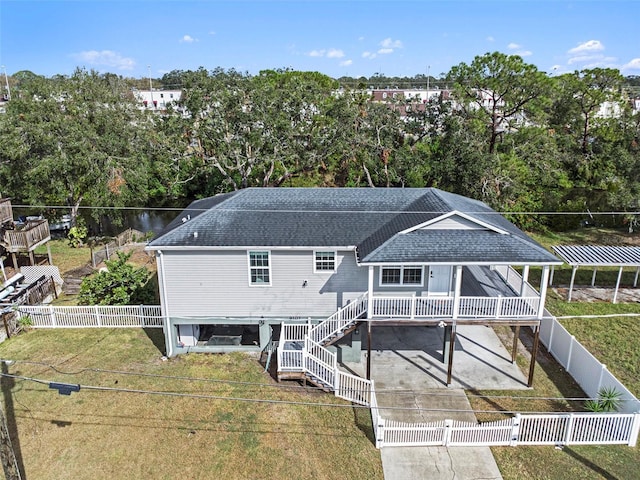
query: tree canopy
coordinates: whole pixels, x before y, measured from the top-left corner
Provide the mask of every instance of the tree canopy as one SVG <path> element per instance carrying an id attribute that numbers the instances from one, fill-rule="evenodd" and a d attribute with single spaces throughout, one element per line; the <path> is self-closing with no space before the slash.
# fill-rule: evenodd
<path id="1" fill-rule="evenodd" d="M 223 69 L 169 72 L 154 83 L 183 90 L 179 109 L 158 113 L 137 106 L 130 89 L 137 84 L 127 78 L 78 69 L 73 75 L 45 78 L 26 71 L 12 75 L 12 97 L 0 119 L 0 182 L 3 194 L 33 205 L 66 205 L 74 214 L 82 205 L 105 209 L 124 206 L 159 206 L 247 187 L 307 186 L 436 187 L 483 200 L 525 227 L 569 226 L 573 223 L 533 212 L 604 210 L 636 211 L 640 202 L 640 116 L 627 106 L 628 81 L 617 70 L 596 68 L 551 77 L 519 57 L 495 52 L 478 56 L 469 64 L 461 63 L 437 78 L 429 77 L 430 88 L 443 88 L 446 94 L 417 106 L 403 95 L 385 102 L 375 101 L 366 90 L 371 87 L 426 87 L 426 75 L 403 79 L 377 74 L 370 78 L 336 80 L 316 72 L 270 69 L 255 75 Z"/>

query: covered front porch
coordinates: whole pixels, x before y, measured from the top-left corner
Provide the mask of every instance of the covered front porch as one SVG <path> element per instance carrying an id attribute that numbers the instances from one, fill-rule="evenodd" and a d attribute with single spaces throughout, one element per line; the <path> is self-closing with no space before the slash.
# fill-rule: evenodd
<path id="1" fill-rule="evenodd" d="M 450 319 L 465 320 L 482 320 L 503 321 L 542 318 L 549 275 L 549 266 L 543 266 L 539 292 L 528 283 L 529 265 L 523 266 L 521 275 L 508 265 L 455 265 L 449 267 L 449 277 L 438 281 L 446 286 L 435 294 L 429 290 L 419 295 L 414 291 L 387 293 L 375 287 L 375 279 L 380 273 L 376 272 L 377 267 L 369 266 L 369 286 L 367 294 L 367 318 L 379 322 L 393 321 L 408 324 L 412 321 L 417 321 L 421 325 L 432 323 L 437 324 Z M 429 277 L 428 283 L 434 279 Z"/>
<path id="2" fill-rule="evenodd" d="M 541 278 L 540 295 L 527 281 L 530 267 L 524 266 L 522 276 L 509 266 L 469 265 L 457 265 L 452 268 L 452 278 L 453 294 L 417 296 L 414 291 L 409 295 L 386 296 L 373 289 L 374 267 L 369 268 L 369 291 L 340 309 L 335 314 L 318 324 L 283 325 L 278 346 L 278 378 L 306 378 L 325 387 L 333 386 L 333 380 L 340 375 L 337 350 L 352 331 L 351 354 L 359 360 L 362 344 L 366 345 L 366 378 L 371 379 L 372 344 L 376 341 L 371 334 L 374 327 L 389 327 L 436 326 L 443 327 L 442 361 L 446 365 L 447 385 L 452 383 L 453 358 L 459 326 L 465 325 L 488 326 L 499 323 L 515 326 L 512 356 L 514 362 L 520 327 L 529 325 L 534 331 L 534 344 L 527 386 L 532 385 L 535 354 L 538 347 L 539 324 L 544 312 L 545 296 L 549 274 L 549 266 L 544 266 Z M 360 339 L 366 328 L 366 338 Z M 330 350 L 326 348 L 333 344 L 338 344 Z"/>

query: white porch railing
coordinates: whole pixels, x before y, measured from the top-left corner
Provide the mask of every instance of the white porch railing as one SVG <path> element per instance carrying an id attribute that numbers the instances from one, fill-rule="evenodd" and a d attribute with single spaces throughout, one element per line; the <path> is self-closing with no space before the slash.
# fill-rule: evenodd
<path id="1" fill-rule="evenodd" d="M 449 420 L 444 420 L 431 423 L 411 423 L 382 419 L 376 409 L 374 426 L 377 447 L 410 446 L 495 446 L 541 445 L 617 444 L 635 446 L 640 428 L 640 414 L 595 413 L 517 414 L 509 419 L 480 423 Z M 372 421 L 374 417 L 372 405 Z"/>
<path id="2" fill-rule="evenodd" d="M 118 327 L 122 328 L 133 327 L 148 327 L 161 328 L 164 324 L 164 318 L 161 312 L 161 307 L 157 305 L 151 306 L 145 305 L 135 306 L 19 306 L 16 312 L 18 319 L 26 316 L 30 316 L 32 328 L 85 328 Z"/>
<path id="3" fill-rule="evenodd" d="M 373 296 L 372 318 L 407 318 L 411 319 L 430 318 L 453 318 L 455 297 L 421 297 L 413 296 L 409 297 L 393 296 Z M 458 318 L 531 318 L 536 316 L 540 298 L 531 296 L 532 297 L 459 297 Z"/>

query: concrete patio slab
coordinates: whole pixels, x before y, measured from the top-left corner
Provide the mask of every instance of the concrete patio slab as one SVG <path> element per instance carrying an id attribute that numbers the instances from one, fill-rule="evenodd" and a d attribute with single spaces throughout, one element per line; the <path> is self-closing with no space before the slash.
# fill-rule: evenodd
<path id="1" fill-rule="evenodd" d="M 473 422 L 477 421 L 463 389 L 526 389 L 527 379 L 517 366 L 511 363 L 511 356 L 490 327 L 465 325 L 458 327 L 453 363 L 452 384 L 447 387 L 447 366 L 444 362 L 443 351 L 444 329 L 437 327 L 373 327 L 372 335 L 371 377 L 375 381 L 376 395 L 383 418 L 409 422 L 433 422 L 446 419 L 460 420 Z M 489 447 L 382 447 L 381 454 L 385 479 L 393 480 L 416 479 L 448 480 L 454 478 L 460 480 L 503 479 Z M 366 376 L 366 344 L 360 363 L 344 363 L 346 367 L 362 376 Z"/>

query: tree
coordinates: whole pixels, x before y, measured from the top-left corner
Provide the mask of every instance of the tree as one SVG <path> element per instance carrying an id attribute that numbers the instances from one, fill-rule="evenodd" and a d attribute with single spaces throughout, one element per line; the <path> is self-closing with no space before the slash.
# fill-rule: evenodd
<path id="1" fill-rule="evenodd" d="M 5 193 L 28 203 L 39 204 L 68 205 L 74 218 L 83 202 L 104 207 L 142 205 L 147 196 L 148 166 L 148 134 L 151 120 L 138 110 L 129 98 L 125 82 L 111 74 L 103 75 L 79 69 L 71 77 L 57 76 L 50 79 L 25 74 L 21 76 L 21 83 L 14 100 L 9 103 L 0 134 L 0 140 L 4 147 L 0 153 L 0 179 L 5 187 Z"/>
<path id="2" fill-rule="evenodd" d="M 542 111 L 539 104 L 545 97 L 550 85 L 549 80 L 545 73 L 539 71 L 534 65 L 525 63 L 521 57 L 514 55 L 507 55 L 497 52 L 475 57 L 470 65 L 462 63 L 452 68 L 446 78 L 453 83 L 455 99 L 469 115 L 476 115 L 488 124 L 490 133 L 487 152 L 493 153 L 499 136 L 503 131 L 522 125 L 528 118 L 538 116 Z"/>
<path id="3" fill-rule="evenodd" d="M 148 303 L 153 300 L 154 295 L 151 288 L 149 271 L 144 267 L 136 267 L 128 262 L 132 253 L 117 252 L 117 259 L 105 261 L 106 269 L 83 279 L 80 290 L 78 300 L 81 305 L 135 305 Z"/>
<path id="4" fill-rule="evenodd" d="M 598 117 L 605 118 L 601 113 L 602 109 L 609 109 L 607 116 L 616 115 L 615 108 L 622 109 L 623 104 L 621 90 L 624 78 L 617 69 L 595 68 L 565 74 L 556 78 L 558 92 L 553 111 L 552 123 L 561 128 L 568 127 L 579 140 L 580 149 L 583 154 L 589 153 L 590 137 Z"/>

